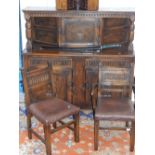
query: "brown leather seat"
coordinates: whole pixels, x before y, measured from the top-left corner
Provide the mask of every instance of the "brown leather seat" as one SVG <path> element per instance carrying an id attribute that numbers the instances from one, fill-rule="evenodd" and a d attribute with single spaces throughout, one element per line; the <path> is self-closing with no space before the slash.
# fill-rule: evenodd
<path id="1" fill-rule="evenodd" d="M 132 101 L 131 102 L 131 97 L 133 81 L 133 76 L 134 64 L 125 60 L 124 61 L 110 60 L 109 61 L 108 59 L 103 62 L 99 64 L 99 78 L 97 87 L 95 87 L 92 91 L 92 101 L 94 117 L 94 149 L 98 151 L 98 139 L 99 129 L 121 129 L 126 130 L 126 127 L 130 129 L 130 151 L 134 151 L 135 131 L 135 122 L 134 105 Z M 99 121 L 106 121 L 122 121 L 126 122 L 126 126 L 125 128 L 119 128 L 101 127 L 99 123 L 101 122 Z M 128 125 L 131 124 L 130 126 Z"/>
<path id="2" fill-rule="evenodd" d="M 44 143 L 45 143 L 46 149 L 46 153 L 47 155 L 51 155 L 51 139 L 50 135 L 55 132 L 65 127 L 67 127 L 73 131 L 74 131 L 74 134 L 75 142 L 79 142 L 79 114 L 80 108 L 75 106 L 68 102 L 59 98 L 56 98 L 53 94 L 57 95 L 56 92 L 53 92 L 52 81 L 52 66 L 41 66 L 37 67 L 33 67 L 29 69 L 26 70 L 22 70 L 23 80 L 24 82 L 25 98 L 27 110 L 27 121 L 28 135 L 29 139 L 32 139 L 32 134 L 33 134 L 37 137 Z M 33 116 L 43 124 L 44 132 L 44 138 L 39 135 L 32 127 L 31 119 Z M 62 119 L 70 116 L 74 116 L 72 120 L 68 122 L 63 121 Z M 51 125 L 53 125 L 53 128 L 51 128 Z M 56 123 L 59 122 L 59 125 Z"/>
<path id="3" fill-rule="evenodd" d="M 80 108 L 62 100 L 57 98 L 51 98 L 46 100 L 40 101 L 36 103 L 35 102 L 29 106 L 29 109 L 32 114 L 41 122 L 45 124 L 49 124 L 54 123 L 66 117 L 74 114 L 79 112 Z"/>
<path id="4" fill-rule="evenodd" d="M 108 98 L 99 98 L 98 101 L 99 103 L 96 109 L 95 114 L 95 119 L 100 120 L 107 120 L 111 121 L 110 120 L 114 121 L 116 120 L 125 121 L 134 120 L 134 108 L 133 103 L 130 99 L 122 98 L 119 99 L 115 98 L 116 99 Z"/>

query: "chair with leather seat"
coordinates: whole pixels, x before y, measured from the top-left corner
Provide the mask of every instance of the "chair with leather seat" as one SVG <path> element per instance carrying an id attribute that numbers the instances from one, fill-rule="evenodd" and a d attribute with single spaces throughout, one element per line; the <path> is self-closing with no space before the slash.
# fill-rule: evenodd
<path id="1" fill-rule="evenodd" d="M 99 64 L 99 75 L 98 84 L 95 89 L 94 87 L 91 94 L 92 96 L 92 101 L 94 113 L 94 149 L 98 151 L 99 131 L 100 129 L 107 130 L 107 129 L 122 130 L 120 129 L 126 130 L 126 128 L 129 128 L 130 140 L 130 151 L 134 151 L 135 131 L 135 120 L 134 109 L 134 105 L 131 99 L 133 81 L 134 63 L 129 62 L 125 61 L 126 60 L 119 62 L 121 61 L 108 60 L 108 59 L 103 62 Z M 121 121 L 126 123 L 125 127 L 118 128 L 114 127 L 112 128 L 108 127 L 100 126 L 100 121 Z"/>
<path id="2" fill-rule="evenodd" d="M 74 131 L 75 142 L 79 142 L 79 114 L 80 108 L 70 103 L 59 98 L 54 97 L 56 94 L 52 92 L 52 67 L 49 65 L 48 67 L 46 66 L 33 67 L 29 69 L 23 69 L 22 72 L 24 85 L 25 97 L 27 112 L 27 121 L 28 135 L 29 139 L 32 139 L 32 134 L 33 134 L 37 137 L 45 144 L 46 148 L 46 153 L 47 155 L 51 155 L 51 133 L 53 133 L 65 127 L 67 127 L 73 131 Z M 32 129 L 31 120 L 32 116 L 33 116 L 43 124 L 44 132 L 44 137 L 40 136 L 37 132 Z M 73 120 L 69 121 L 70 122 L 63 121 L 63 119 L 69 117 L 69 116 L 73 116 Z"/>

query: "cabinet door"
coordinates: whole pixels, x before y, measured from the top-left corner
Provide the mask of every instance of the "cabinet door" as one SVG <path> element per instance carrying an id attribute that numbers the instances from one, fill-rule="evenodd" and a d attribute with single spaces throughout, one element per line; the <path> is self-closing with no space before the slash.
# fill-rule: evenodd
<path id="1" fill-rule="evenodd" d="M 59 46 L 62 47 L 78 48 L 83 47 L 90 47 L 99 46 L 101 41 L 100 40 L 100 22 L 103 22 L 98 18 L 82 18 L 76 17 L 78 18 L 60 18 L 59 22 L 60 26 L 59 37 Z"/>

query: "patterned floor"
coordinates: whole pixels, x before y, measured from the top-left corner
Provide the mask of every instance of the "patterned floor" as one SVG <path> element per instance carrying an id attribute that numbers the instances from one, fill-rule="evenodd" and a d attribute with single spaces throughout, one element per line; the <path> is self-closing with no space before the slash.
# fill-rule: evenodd
<path id="1" fill-rule="evenodd" d="M 73 132 L 68 129 L 67 128 L 59 131 L 58 132 L 51 135 L 52 143 L 52 151 L 53 155 L 134 155 L 134 153 L 130 153 L 129 150 L 129 136 L 127 132 L 123 131 L 103 131 L 103 130 L 99 132 L 99 150 L 94 152 L 93 147 L 93 124 L 92 115 L 91 111 L 86 111 L 86 110 L 80 112 L 80 140 L 79 144 L 74 142 Z M 26 122 L 26 110 L 24 104 L 23 99 L 21 96 L 19 107 L 20 114 L 19 119 L 20 117 L 19 128 L 20 126 L 19 135 L 20 136 L 19 143 L 19 155 L 45 155 L 45 148 L 43 143 L 34 136 L 32 140 L 27 139 Z M 37 131 L 42 135 L 43 135 L 43 130 L 41 124 L 35 119 L 33 119 L 33 125 L 32 123 L 33 128 Z M 103 122 L 101 123 L 105 126 L 123 126 L 124 124 L 120 122 L 116 124 L 117 123 L 111 122 Z M 68 118 L 64 121 L 68 121 L 72 118 Z"/>

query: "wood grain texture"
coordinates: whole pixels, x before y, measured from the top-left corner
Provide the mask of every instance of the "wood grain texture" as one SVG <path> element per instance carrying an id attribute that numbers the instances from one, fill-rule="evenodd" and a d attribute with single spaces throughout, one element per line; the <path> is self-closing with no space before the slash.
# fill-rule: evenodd
<path id="1" fill-rule="evenodd" d="M 26 23 L 27 47 L 25 53 L 23 54 L 24 58 L 24 68 L 27 68 L 31 66 L 45 66 L 48 62 L 52 63 L 53 69 L 53 90 L 57 93 L 60 98 L 67 100 L 78 106 L 82 108 L 91 108 L 91 89 L 97 84 L 98 80 L 98 71 L 99 63 L 105 63 L 103 62 L 110 59 L 113 61 L 127 61 L 127 63 L 134 62 L 134 52 L 132 44 L 134 37 L 134 12 L 130 11 L 105 11 L 101 10 L 97 11 L 81 11 L 83 10 L 76 11 L 72 10 L 68 11 L 61 11 L 48 9 L 32 8 L 28 8 L 23 10 L 25 15 Z M 88 1 L 88 3 L 92 0 Z M 98 1 L 94 1 L 94 3 Z"/>

